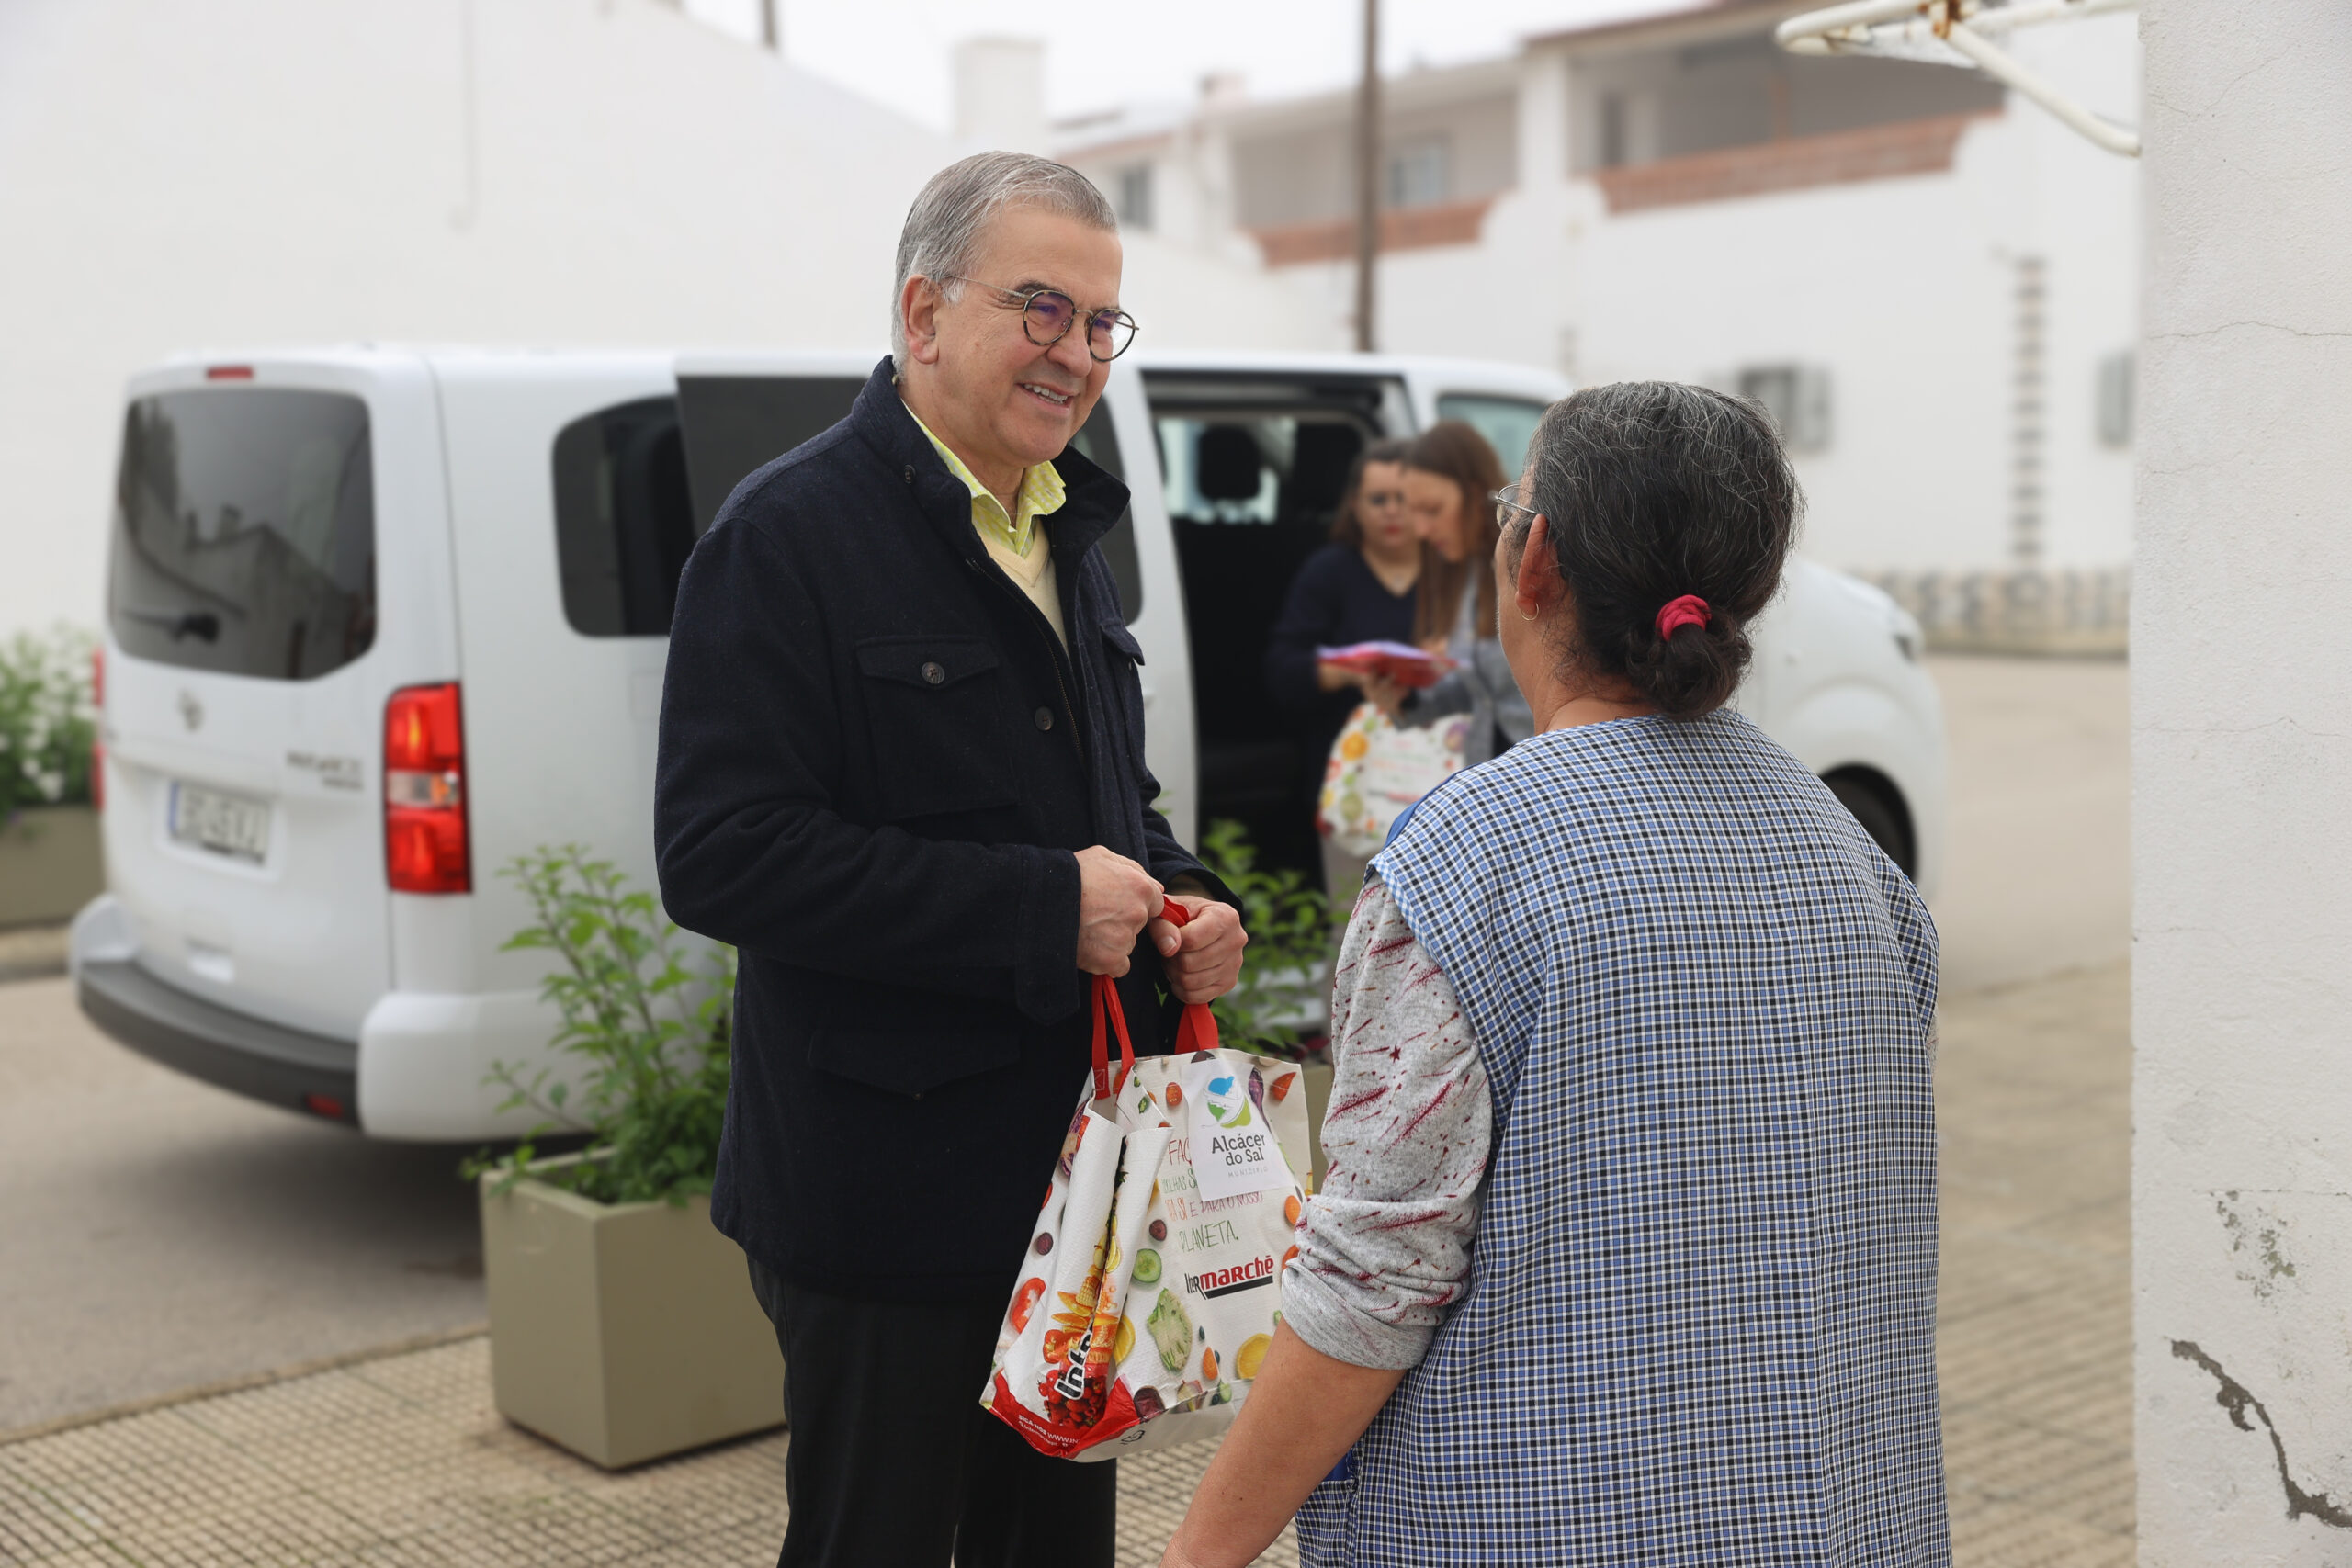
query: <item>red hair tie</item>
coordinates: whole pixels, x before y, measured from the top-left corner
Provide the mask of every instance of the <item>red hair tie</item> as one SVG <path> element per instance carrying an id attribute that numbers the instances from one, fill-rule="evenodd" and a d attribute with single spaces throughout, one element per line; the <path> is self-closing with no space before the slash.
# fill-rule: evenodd
<path id="1" fill-rule="evenodd" d="M 1707 602 L 1699 596 L 1687 594 L 1671 600 L 1660 608 L 1656 619 L 1656 628 L 1661 639 L 1670 639 L 1675 631 L 1687 625 L 1693 625 L 1704 627 L 1710 623 L 1711 612 Z"/>

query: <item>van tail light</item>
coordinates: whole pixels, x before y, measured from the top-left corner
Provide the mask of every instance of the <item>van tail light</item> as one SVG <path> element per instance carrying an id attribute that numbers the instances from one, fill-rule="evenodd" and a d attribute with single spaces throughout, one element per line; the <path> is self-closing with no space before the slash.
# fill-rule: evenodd
<path id="1" fill-rule="evenodd" d="M 92 650 L 92 686 L 93 705 L 97 716 L 91 748 L 89 785 L 94 810 L 103 812 L 105 806 L 105 749 L 103 740 L 105 694 L 105 657 L 103 645 Z"/>
<path id="2" fill-rule="evenodd" d="M 458 684 L 455 682 L 400 689 L 393 694 L 387 706 L 384 754 L 385 840 L 389 885 L 393 891 L 425 894 L 462 894 L 470 892 L 469 852 L 464 777 L 464 751 Z"/>

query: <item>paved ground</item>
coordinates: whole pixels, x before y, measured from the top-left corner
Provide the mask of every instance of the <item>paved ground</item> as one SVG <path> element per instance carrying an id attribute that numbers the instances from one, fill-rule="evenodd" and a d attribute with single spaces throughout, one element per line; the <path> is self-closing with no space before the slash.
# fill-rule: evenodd
<path id="1" fill-rule="evenodd" d="M 1945 703 L 1950 745 L 1950 844 L 1946 871 L 1933 905 L 1942 941 L 1942 973 L 1945 989 L 1954 993 L 2125 960 L 2130 943 L 2128 673 L 2122 661 L 1952 656 L 1929 660 Z"/>
<path id="2" fill-rule="evenodd" d="M 2127 783 L 2122 665 L 1955 659 L 1938 660 L 1953 739 L 1952 861 L 1935 905 L 1945 943 L 1943 1363 L 1955 1540 L 1963 1564 L 2123 1564 L 2132 1555 L 2128 1285 Z M 481 1314 L 470 1199 L 448 1174 L 459 1151 L 385 1146 L 212 1093 L 120 1052 L 86 1029 L 55 980 L 0 987 L 0 1431 L 468 1323 Z M 781 1527 L 781 1435 L 609 1478 L 503 1426 L 488 1409 L 481 1341 L 468 1340 L 0 1446 L 0 1562 L 764 1561 Z M 1150 1562 L 1204 1452 L 1132 1465 L 1123 1485 L 1133 1562 Z"/>
<path id="3" fill-rule="evenodd" d="M 1938 1082 L 1942 1211 L 1939 1361 L 1955 1555 L 1962 1568 L 2126 1568 L 2134 1561 L 2130 1267 L 2130 1055 L 2128 968 L 2116 964 L 1997 990 L 1956 996 L 1943 1008 Z"/>
<path id="4" fill-rule="evenodd" d="M 368 1568 L 456 1568 L 470 1564 L 631 1564 L 642 1568 L 710 1568 L 773 1562 L 783 1528 L 783 1434 L 756 1438 L 612 1476 L 504 1423 L 490 1405 L 487 1341 L 475 1337 L 435 1349 L 392 1357 L 0 1448 L 0 1562 L 54 1568 L 208 1568 L 213 1564 L 366 1564 Z M 1121 1568 L 1155 1566 L 1214 1448 L 1204 1446 L 1121 1461 Z M 1295 1543 L 1287 1533 L 1261 1562 L 1296 1568 Z"/>
<path id="5" fill-rule="evenodd" d="M 503 1423 L 490 1405 L 486 1341 L 474 1337 L 0 1446 L 0 1562 L 69 1568 L 130 1562 L 170 1568 L 224 1562 L 389 1565 L 529 1562 L 752 1565 L 771 1561 L 784 1524 L 781 1433 L 610 1477 Z M 2132 1562 L 2128 1266 L 2128 1043 L 2125 972 L 2115 966 L 1953 998 L 1944 1012 L 1939 1088 L 1944 1149 L 1942 1381 L 1955 1557 L 1962 1568 L 2125 1568 Z M 1122 1463 L 1122 1563 L 1153 1563 L 1210 1453 L 1204 1447 Z M 1264 1562 L 1296 1562 L 1287 1540 Z"/>
<path id="6" fill-rule="evenodd" d="M 368 1143 L 343 1129 L 244 1101 L 175 1075 L 112 1044 L 83 1021 L 62 977 L 0 986 L 0 1431 L 478 1321 L 485 1315 L 473 1200 L 456 1175 L 458 1149 Z"/>

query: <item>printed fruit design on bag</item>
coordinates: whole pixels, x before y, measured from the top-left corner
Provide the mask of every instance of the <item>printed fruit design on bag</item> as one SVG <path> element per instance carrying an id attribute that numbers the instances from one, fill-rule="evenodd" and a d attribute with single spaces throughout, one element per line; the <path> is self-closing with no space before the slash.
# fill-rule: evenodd
<path id="1" fill-rule="evenodd" d="M 1162 1288 L 1146 1325 L 1159 1349 L 1163 1366 L 1170 1373 L 1182 1373 L 1189 1359 L 1193 1333 L 1193 1325 L 1182 1303 L 1172 1291 Z"/>
<path id="2" fill-rule="evenodd" d="M 1044 1211 L 1027 1243 L 983 1405 L 1017 1428 L 1037 1450 L 1075 1460 L 1142 1452 L 1222 1431 L 1267 1359 L 1278 1314 L 1280 1265 L 1294 1236 L 1303 1193 L 1292 1173 L 1302 1156 L 1303 1111 L 1298 1071 L 1208 1045 L 1209 1034 L 1182 1055 L 1142 1059 L 1109 1101 L 1095 1097 L 1091 1078 L 1059 1149 Z M 1240 1174 L 1272 1178 L 1252 1188 L 1236 1180 L 1237 1150 L 1260 1168 Z M 1197 1160 L 1225 1156 L 1207 1176 Z"/>
<path id="3" fill-rule="evenodd" d="M 1056 1292 L 1058 1302 L 1044 1337 L 1044 1373 L 1038 1388 L 1048 1416 L 1057 1422 L 1081 1427 L 1091 1427 L 1101 1418 L 1108 1398 L 1107 1353 L 1095 1353 L 1095 1314 L 1105 1269 L 1104 1244 L 1100 1241 L 1079 1293 Z"/>
<path id="4" fill-rule="evenodd" d="M 1046 1292 L 1046 1282 L 1042 1278 L 1033 1277 L 1023 1282 L 1017 1292 L 1011 1312 L 1011 1320 L 1015 1332 L 1024 1330 L 1038 1301 Z"/>

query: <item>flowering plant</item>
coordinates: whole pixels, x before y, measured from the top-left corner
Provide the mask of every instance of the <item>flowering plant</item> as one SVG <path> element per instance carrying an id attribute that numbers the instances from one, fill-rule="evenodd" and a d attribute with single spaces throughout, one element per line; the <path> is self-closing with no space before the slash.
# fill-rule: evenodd
<path id="1" fill-rule="evenodd" d="M 28 807 L 89 803 L 90 768 L 96 717 L 91 681 L 92 637 L 85 632 L 62 626 L 45 637 L 21 631 L 0 647 L 0 825 L 5 825 Z"/>

